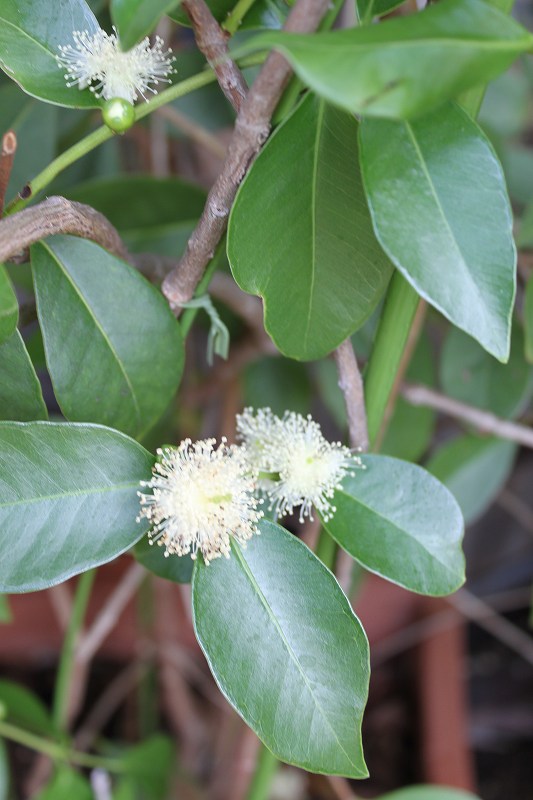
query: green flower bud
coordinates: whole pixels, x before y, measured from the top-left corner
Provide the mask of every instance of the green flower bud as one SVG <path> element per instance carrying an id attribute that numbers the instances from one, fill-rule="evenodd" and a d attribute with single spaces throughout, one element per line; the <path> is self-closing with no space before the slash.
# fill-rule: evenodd
<path id="1" fill-rule="evenodd" d="M 102 113 L 104 122 L 110 129 L 116 133 L 122 134 L 134 124 L 135 120 L 135 113 L 134 106 L 128 100 L 118 97 L 107 100 L 102 107 Z"/>

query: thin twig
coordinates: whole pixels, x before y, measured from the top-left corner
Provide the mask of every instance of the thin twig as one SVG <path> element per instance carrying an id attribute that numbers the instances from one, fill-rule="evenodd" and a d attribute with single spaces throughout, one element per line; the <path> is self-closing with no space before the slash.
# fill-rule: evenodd
<path id="1" fill-rule="evenodd" d="M 11 174 L 12 167 L 17 147 L 17 138 L 14 131 L 10 130 L 2 136 L 2 145 L 0 151 L 0 218 L 2 218 L 6 194 Z"/>
<path id="2" fill-rule="evenodd" d="M 338 384 L 344 396 L 347 415 L 350 447 L 366 451 L 369 444 L 363 384 L 357 361 L 350 338 L 348 338 L 339 345 L 333 353 L 339 377 Z"/>
<path id="3" fill-rule="evenodd" d="M 241 72 L 233 60 L 228 57 L 227 37 L 212 14 L 204 0 L 183 0 L 182 6 L 191 20 L 198 48 L 204 55 L 209 64 L 216 74 L 218 82 L 224 94 L 238 113 L 248 90 L 246 82 Z"/>
<path id="4" fill-rule="evenodd" d="M 481 432 L 494 435 L 504 439 L 511 440 L 529 448 L 533 448 L 533 429 L 500 418 L 489 412 L 468 405 L 453 399 L 425 386 L 419 385 L 403 385 L 402 390 L 402 395 L 411 405 L 429 407 L 474 426 Z"/>
<path id="5" fill-rule="evenodd" d="M 73 235 L 92 240 L 113 254 L 125 259 L 129 258 L 128 252 L 117 231 L 104 216 L 89 206 L 69 200 L 59 196 L 54 196 L 34 206 L 0 220 L 0 263 L 15 258 L 23 257 L 25 252 L 30 245 L 51 235 L 60 233 Z"/>
<path id="6" fill-rule="evenodd" d="M 118 585 L 106 602 L 102 611 L 90 628 L 82 637 L 77 648 L 76 659 L 77 663 L 87 663 L 92 658 L 108 635 L 112 631 L 125 608 L 135 593 L 146 574 L 145 568 L 135 562 L 123 576 Z"/>
<path id="7" fill-rule="evenodd" d="M 226 154 L 226 146 L 215 136 L 206 129 L 196 123 L 183 113 L 172 106 L 164 106 L 154 112 L 164 118 L 179 131 L 188 136 L 191 140 L 200 145 L 217 158 L 224 159 Z"/>
<path id="8" fill-rule="evenodd" d="M 258 76 L 243 103 L 237 118 L 235 128 L 221 173 L 209 193 L 203 213 L 188 242 L 185 253 L 176 267 L 163 282 L 163 291 L 175 313 L 179 313 L 182 304 L 190 299 L 226 228 L 229 212 L 239 186 L 260 148 L 269 135 L 271 116 L 291 75 L 291 68 L 281 54 L 273 52 L 268 57 Z M 328 0 L 297 0 L 287 19 L 285 30 L 295 32 L 312 32 L 318 25 L 329 5 Z"/>

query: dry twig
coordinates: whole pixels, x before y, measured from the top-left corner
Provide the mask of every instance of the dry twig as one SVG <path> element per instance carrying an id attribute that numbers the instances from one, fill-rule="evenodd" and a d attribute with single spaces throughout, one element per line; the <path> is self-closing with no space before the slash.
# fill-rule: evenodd
<path id="1" fill-rule="evenodd" d="M 0 219 L 3 213 L 5 198 L 11 174 L 12 167 L 17 147 L 17 140 L 15 132 L 11 130 L 3 134 L 2 145 L 0 151 Z"/>
<path id="2" fill-rule="evenodd" d="M 291 68 L 281 54 L 273 52 L 268 57 L 252 87 L 242 104 L 221 173 L 209 193 L 203 213 L 188 242 L 186 250 L 179 263 L 163 282 L 163 291 L 174 311 L 179 312 L 183 303 L 190 299 L 226 228 L 228 216 L 239 185 L 269 133 L 271 116 L 291 75 Z M 293 32 L 310 32 L 316 29 L 328 7 L 328 0 L 298 0 L 290 13 L 284 29 Z"/>
<path id="3" fill-rule="evenodd" d="M 533 448 L 533 429 L 500 418 L 489 412 L 470 406 L 440 393 L 428 387 L 420 385 L 403 385 L 402 394 L 407 401 L 413 405 L 429 407 L 462 421 L 471 424 L 481 432 L 495 435 L 501 438 L 513 441 L 529 448 Z"/>
<path id="4" fill-rule="evenodd" d="M 69 200 L 59 196 L 54 196 L 34 206 L 0 220 L 0 262 L 23 258 L 26 250 L 32 244 L 53 234 L 70 234 L 93 241 L 115 255 L 128 260 L 128 252 L 117 231 L 104 216 L 89 206 Z"/>
<path id="5" fill-rule="evenodd" d="M 337 347 L 333 354 L 337 368 L 339 379 L 338 384 L 344 396 L 348 422 L 349 440 L 352 448 L 360 449 L 364 451 L 368 449 L 368 434 L 363 383 L 352 344 L 349 337 Z"/>

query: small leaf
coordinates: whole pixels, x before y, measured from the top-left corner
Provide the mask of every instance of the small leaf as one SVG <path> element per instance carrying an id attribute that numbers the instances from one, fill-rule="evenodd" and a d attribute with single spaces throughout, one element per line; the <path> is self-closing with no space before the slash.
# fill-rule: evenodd
<path id="1" fill-rule="evenodd" d="M 289 1 L 283 0 L 255 0 L 251 8 L 245 15 L 239 27 L 239 31 L 259 29 L 281 29 L 293 4 Z M 223 23 L 236 4 L 234 0 L 207 0 L 207 4 L 213 15 L 218 22 Z M 190 27 L 192 23 L 185 12 L 180 8 L 168 15 L 180 24 Z"/>
<path id="2" fill-rule="evenodd" d="M 179 326 L 162 294 L 146 281 L 139 272 L 90 241 L 59 235 L 32 247 L 32 262 L 39 320 L 43 335 L 47 362 L 58 403 L 67 419 L 74 421 L 90 421 L 112 426 L 139 438 L 162 416 L 177 390 L 183 366 L 183 345 Z"/>
<path id="3" fill-rule="evenodd" d="M 55 733 L 55 728 L 51 717 L 47 709 L 39 698 L 31 692 L 16 683 L 5 680 L 0 680 L 0 700 L 7 712 L 5 718 L 10 723 L 38 734 L 49 735 Z"/>
<path id="4" fill-rule="evenodd" d="M 180 0 L 111 0 L 110 9 L 112 19 L 119 32 L 121 45 L 124 50 L 129 50 L 141 39 L 153 31 L 161 17 L 177 5 Z"/>
<path id="5" fill-rule="evenodd" d="M 481 800 L 478 797 L 468 792 L 452 788 L 437 786 L 421 785 L 406 788 L 380 796 L 377 800 Z"/>
<path id="6" fill-rule="evenodd" d="M 274 754 L 281 759 L 311 771 L 360 778 L 368 775 L 362 753 L 360 726 L 367 695 L 369 674 L 368 645 L 363 629 L 333 576 L 304 544 L 275 523 L 262 520 L 261 535 L 252 539 L 244 550 L 235 544 L 229 559 L 217 559 L 206 567 L 202 559 L 197 560 L 193 576 L 193 609 L 195 632 L 219 687 L 231 704 Z"/>
<path id="7" fill-rule="evenodd" d="M 511 316 L 514 299 L 516 255 L 512 233 L 512 216 L 501 166 L 490 144 L 481 130 L 459 106 L 448 105 L 411 123 L 380 120 L 365 120 L 360 128 L 362 170 L 375 230 L 379 240 L 391 259 L 414 288 L 453 323 L 479 341 L 486 350 L 503 362 L 508 358 Z"/>
<path id="8" fill-rule="evenodd" d="M 456 438 L 440 447 L 426 465 L 427 469 L 448 487 L 456 499 L 460 506 L 467 524 L 472 523 L 486 511 L 503 487 L 510 475 L 516 458 L 517 447 L 515 443 L 490 437 L 481 437 L 470 435 Z"/>
<path id="9" fill-rule="evenodd" d="M 363 458 L 366 469 L 344 479 L 342 489 L 336 491 L 334 501 L 337 510 L 329 521 L 323 523 L 330 534 L 347 552 L 367 569 L 412 591 L 437 596 L 453 593 L 464 581 L 464 559 L 461 548 L 464 526 L 460 509 L 452 494 L 422 467 L 385 456 L 368 455 Z"/>
<path id="10" fill-rule="evenodd" d="M 378 117 L 407 118 L 426 112 L 469 88 L 488 81 L 504 71 L 521 54 L 532 49 L 533 37 L 510 17 L 480 0 L 447 0 L 443 3 L 432 5 L 423 12 L 389 20 L 381 24 L 314 34 L 297 34 L 282 32 L 262 33 L 248 41 L 238 49 L 237 54 L 275 47 L 285 55 L 298 75 L 307 86 L 329 102 L 353 113 Z"/>
<path id="11" fill-rule="evenodd" d="M 12 285 L 4 265 L 0 264 L 0 345 L 13 334 L 17 326 L 19 310 L 18 302 Z"/>
<path id="12" fill-rule="evenodd" d="M 525 342 L 524 346 L 526 359 L 529 363 L 533 363 L 533 274 L 529 279 L 526 288 L 525 294 L 523 316 L 524 314 L 524 332 Z"/>
<path id="13" fill-rule="evenodd" d="M 374 17 L 382 16 L 388 13 L 406 1 L 404 0 L 356 0 L 356 5 L 358 17 L 361 21 L 368 22 Z"/>
<path id="14" fill-rule="evenodd" d="M 15 331 L 9 338 L 0 345 L 0 374 L 3 378 L 0 382 L 0 420 L 14 420 L 22 422 L 47 419 L 48 415 L 40 383 L 19 331 Z"/>
<path id="15" fill-rule="evenodd" d="M 183 556 L 171 555 L 165 558 L 164 548 L 156 545 L 151 545 L 147 535 L 136 544 L 133 550 L 133 554 L 139 563 L 157 576 L 176 583 L 190 583 L 192 575 L 194 563 L 189 555 Z"/>
<path id="16" fill-rule="evenodd" d="M 86 779 L 76 771 L 64 766 L 57 768 L 55 773 L 48 785 L 40 792 L 34 796 L 33 800 L 74 800 L 93 800 L 94 796 L 90 785 Z"/>
<path id="17" fill-rule="evenodd" d="M 357 155 L 357 121 L 309 94 L 271 138 L 253 165 L 240 189 L 231 213 L 228 230 L 228 257 L 235 280 L 246 292 L 262 295 L 265 303 L 265 327 L 282 353 L 300 360 L 317 359 L 326 355 L 364 323 L 382 296 L 391 275 L 391 265 L 375 239 L 363 189 Z"/>
<path id="18" fill-rule="evenodd" d="M 149 477 L 154 458 L 137 443 L 119 432 L 99 426 L 41 422 L 28 423 L 2 422 L 0 426 L 0 555 L 2 563 L 0 592 L 22 592 L 42 589 L 65 580 L 74 575 L 111 560 L 132 547 L 147 530 L 147 525 L 135 522 L 140 507 L 137 495 L 140 481 Z"/>
<path id="19" fill-rule="evenodd" d="M 0 8 L 0 67 L 30 95 L 55 104 L 71 107 L 98 107 L 98 101 L 88 89 L 81 91 L 76 87 L 68 88 L 63 71 L 58 65 L 59 46 L 73 44 L 73 30 L 86 31 L 91 35 L 99 30 L 98 22 L 85 0 L 56 0 L 52 3 L 37 3 L 33 0 L 2 0 Z"/>
<path id="20" fill-rule="evenodd" d="M 467 404 L 490 411 L 499 416 L 509 418 L 518 416 L 524 411 L 533 392 L 533 369 L 524 361 L 524 337 L 517 323 L 512 330 L 511 349 L 508 363 L 502 364 L 490 356 L 472 339 L 453 327 L 445 340 L 441 355 L 440 368 L 440 378 L 443 389 L 446 394 Z"/>
<path id="21" fill-rule="evenodd" d="M 129 249 L 135 252 L 151 252 L 176 257 L 184 250 L 189 235 L 202 212 L 206 198 L 205 192 L 198 187 L 175 178 L 158 178 L 140 175 L 122 175 L 117 177 L 96 179 L 80 184 L 66 193 L 67 198 L 88 204 L 102 213 L 118 229 Z"/>
<path id="22" fill-rule="evenodd" d="M 139 745 L 128 750 L 121 760 L 122 770 L 130 777 L 134 779 L 137 786 L 147 793 L 151 800 L 162 800 L 168 796 L 171 774 L 174 764 L 174 747 L 171 739 L 162 735 L 155 735 Z"/>

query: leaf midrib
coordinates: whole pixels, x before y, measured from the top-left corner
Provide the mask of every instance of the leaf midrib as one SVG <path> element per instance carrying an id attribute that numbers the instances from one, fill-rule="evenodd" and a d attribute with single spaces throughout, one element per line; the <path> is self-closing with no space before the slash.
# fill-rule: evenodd
<path id="1" fill-rule="evenodd" d="M 344 747 L 330 721 L 324 709 L 315 696 L 299 660 L 286 637 L 272 609 L 244 558 L 240 549 L 237 544 L 232 550 L 240 564 L 244 573 L 266 611 L 288 653 L 289 657 L 293 662 L 299 672 L 316 708 L 324 720 L 331 731 L 335 740 L 351 765 L 356 767 L 355 763 Z"/>
<path id="2" fill-rule="evenodd" d="M 126 489 L 131 489 L 140 485 L 140 479 L 138 480 L 122 484 L 114 484 L 110 486 L 79 490 L 71 490 L 60 493 L 29 498 L 7 503 L 0 503 L 0 509 L 14 508 L 19 506 L 28 505 L 41 502 L 60 500 L 75 497 L 88 497 L 94 495 L 98 495 L 116 491 L 122 491 Z"/>
<path id="3" fill-rule="evenodd" d="M 311 278 L 309 288 L 309 299 L 304 337 L 304 347 L 307 351 L 312 314 L 314 289 L 316 278 L 316 226 L 317 203 L 316 203 L 318 175 L 318 157 L 320 149 L 320 143 L 322 132 L 322 124 L 325 111 L 325 100 L 318 100 L 319 106 L 314 142 L 313 155 L 313 168 L 311 184 Z"/>

